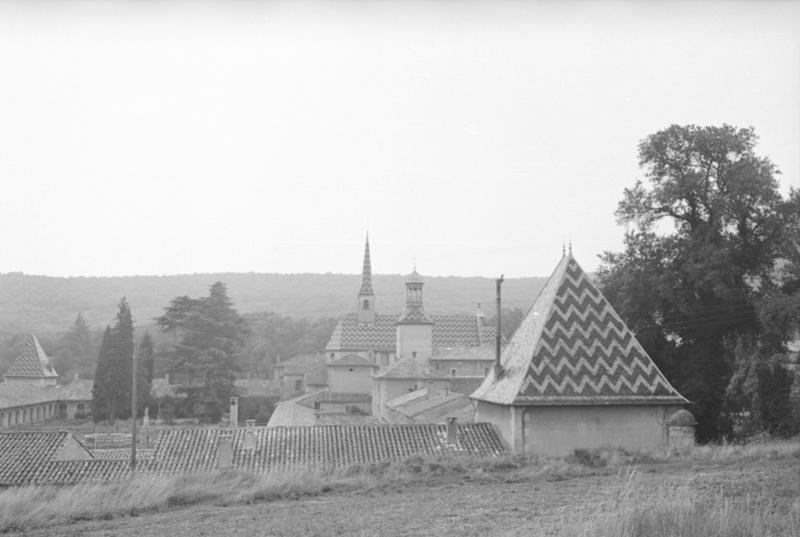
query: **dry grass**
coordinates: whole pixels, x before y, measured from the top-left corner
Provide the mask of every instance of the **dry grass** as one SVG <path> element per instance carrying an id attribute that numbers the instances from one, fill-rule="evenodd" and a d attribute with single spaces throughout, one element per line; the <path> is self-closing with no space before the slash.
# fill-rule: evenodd
<path id="1" fill-rule="evenodd" d="M 698 536 L 719 537 L 795 537 L 800 535 L 800 496 L 795 491 L 794 498 L 782 497 L 754 487 L 751 491 L 739 497 L 726 497 L 722 493 L 710 499 L 699 497 L 691 487 L 671 485 L 661 487 L 656 491 L 643 487 L 636 477 L 636 471 L 632 470 L 622 482 L 619 490 L 595 510 L 581 515 L 582 521 L 566 521 L 563 535 L 570 537 L 684 537 Z"/>
<path id="2" fill-rule="evenodd" d="M 460 482 L 485 483 L 527 483 L 539 480 L 554 481 L 587 475 L 623 473 L 619 490 L 610 497 L 609 503 L 586 519 L 569 522 L 570 535 L 600 536 L 679 535 L 800 535 L 800 501 L 794 491 L 781 501 L 775 499 L 781 492 L 748 490 L 733 499 L 720 496 L 716 502 L 697 501 L 692 490 L 685 487 L 668 486 L 654 494 L 637 485 L 636 472 L 624 473 L 627 469 L 670 462 L 677 464 L 783 458 L 800 458 L 800 442 L 773 442 L 746 446 L 727 445 L 696 447 L 681 452 L 629 453 L 618 449 L 580 450 L 565 458 L 523 457 L 506 456 L 490 458 L 458 457 L 445 459 L 413 457 L 402 462 L 364 465 L 332 471 L 310 470 L 279 474 L 256 475 L 233 471 L 162 477 L 144 475 L 119 483 L 77 485 L 69 487 L 25 487 L 0 491 L 0 532 L 19 531 L 52 526 L 78 520 L 107 519 L 119 516 L 131 516 L 199 504 L 225 505 L 254 503 L 340 492 L 400 487 L 411 484 Z"/>

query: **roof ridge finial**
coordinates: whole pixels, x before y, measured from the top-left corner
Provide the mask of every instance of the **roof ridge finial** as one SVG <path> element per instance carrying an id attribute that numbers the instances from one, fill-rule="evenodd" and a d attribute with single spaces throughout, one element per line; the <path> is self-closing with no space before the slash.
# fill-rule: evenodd
<path id="1" fill-rule="evenodd" d="M 570 257 L 572 256 L 572 247 L 571 232 L 569 235 L 568 249 Z"/>
<path id="2" fill-rule="evenodd" d="M 563 258 L 566 254 L 566 248 L 565 241 L 562 235 L 562 256 Z"/>

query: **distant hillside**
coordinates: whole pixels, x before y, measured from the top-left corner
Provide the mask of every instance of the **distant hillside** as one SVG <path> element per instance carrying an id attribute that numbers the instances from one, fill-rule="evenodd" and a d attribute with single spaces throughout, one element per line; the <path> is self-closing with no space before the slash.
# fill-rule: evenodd
<path id="1" fill-rule="evenodd" d="M 240 313 L 272 312 L 297 318 L 335 317 L 354 309 L 361 275 L 327 274 L 289 274 L 226 273 L 161 276 L 101 277 L 79 277 L 61 278 L 10 273 L 0 275 L 0 335 L 24 332 L 44 334 L 65 332 L 80 311 L 92 327 L 101 327 L 111 323 L 116 311 L 116 304 L 123 295 L 130 302 L 136 323 L 140 325 L 150 324 L 176 296 L 201 296 L 206 294 L 209 286 L 218 280 L 226 283 L 231 297 Z M 425 277 L 425 303 L 428 313 L 472 312 L 480 301 L 487 317 L 493 315 L 495 306 L 495 284 L 493 279 L 478 277 Z M 400 275 L 374 275 L 373 280 L 378 311 L 399 313 L 404 303 L 404 277 Z M 547 278 L 506 279 L 503 288 L 504 307 L 527 309 Z"/>

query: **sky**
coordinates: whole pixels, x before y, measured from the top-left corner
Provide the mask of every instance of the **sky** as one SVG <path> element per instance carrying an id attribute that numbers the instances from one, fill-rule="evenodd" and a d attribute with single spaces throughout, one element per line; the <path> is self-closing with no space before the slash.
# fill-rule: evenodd
<path id="1" fill-rule="evenodd" d="M 642 177 L 637 158 L 638 141 L 672 124 L 753 126 L 761 139 L 756 151 L 778 164 L 783 193 L 800 182 L 800 2 L 603 3 L 427 2 L 50 2 L 0 3 L 0 272 L 71 276 L 199 273 L 204 272 L 359 273 L 364 237 L 369 230 L 374 273 L 409 273 L 415 265 L 424 276 L 547 276 L 559 261 L 563 241 L 571 239 L 575 257 L 586 270 L 596 270 L 601 252 L 621 249 L 624 230 L 613 215 L 624 189 Z"/>

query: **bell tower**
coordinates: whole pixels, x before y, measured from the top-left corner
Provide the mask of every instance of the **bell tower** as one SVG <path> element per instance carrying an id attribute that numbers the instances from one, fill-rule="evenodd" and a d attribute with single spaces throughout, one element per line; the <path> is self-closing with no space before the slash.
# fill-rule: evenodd
<path id="1" fill-rule="evenodd" d="M 375 295 L 372 286 L 372 278 L 370 252 L 368 234 L 366 238 L 365 246 L 362 270 L 362 280 L 360 289 L 358 295 L 358 317 L 359 323 L 374 323 L 376 318 L 375 303 Z"/>
<path id="2" fill-rule="evenodd" d="M 415 269 L 406 280 L 406 305 L 403 313 L 397 322 L 396 335 L 396 350 L 398 359 L 412 358 L 422 363 L 428 363 L 432 355 L 432 330 L 433 322 L 424 312 L 422 290 L 424 283 L 421 277 Z"/>

